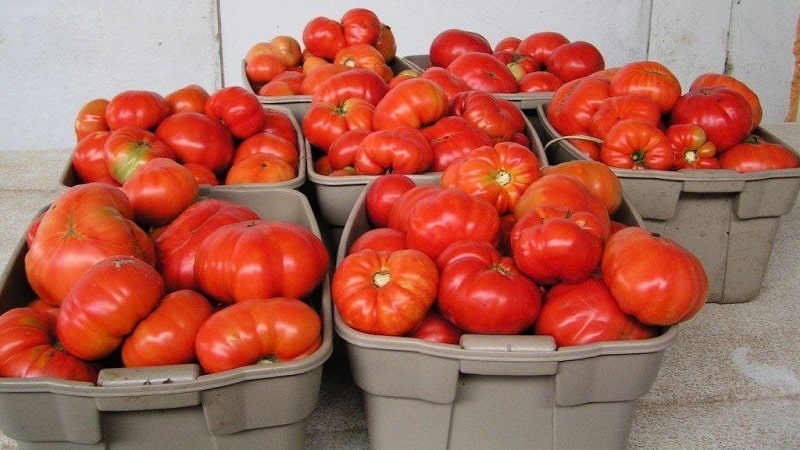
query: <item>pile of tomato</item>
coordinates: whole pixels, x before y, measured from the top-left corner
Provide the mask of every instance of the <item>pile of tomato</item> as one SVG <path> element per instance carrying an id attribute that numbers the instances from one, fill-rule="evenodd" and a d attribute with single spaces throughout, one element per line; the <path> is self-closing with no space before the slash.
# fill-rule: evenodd
<path id="1" fill-rule="evenodd" d="M 617 68 L 606 69 L 567 83 L 557 89 L 547 107 L 546 117 L 553 128 L 588 157 L 616 168 L 667 170 L 694 169 L 731 169 L 741 173 L 800 167 L 800 159 L 793 151 L 777 143 L 768 142 L 755 133 L 762 117 L 762 109 L 757 95 L 744 83 L 730 75 L 710 73 L 697 76 L 685 93 L 674 74 L 664 65 L 655 61 L 636 61 Z"/>

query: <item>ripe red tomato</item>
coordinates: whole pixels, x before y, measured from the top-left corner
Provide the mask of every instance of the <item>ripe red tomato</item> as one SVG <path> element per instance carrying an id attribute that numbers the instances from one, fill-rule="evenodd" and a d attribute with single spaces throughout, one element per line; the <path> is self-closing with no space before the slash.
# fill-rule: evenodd
<path id="1" fill-rule="evenodd" d="M 283 137 L 268 131 L 262 131 L 240 142 L 236 148 L 232 163 L 234 165 L 241 160 L 251 155 L 261 153 L 270 154 L 279 158 L 291 166 L 297 172 L 299 161 L 299 152 L 296 145 Z"/>
<path id="2" fill-rule="evenodd" d="M 339 21 L 322 16 L 318 16 L 313 18 L 306 23 L 302 33 L 302 38 L 303 44 L 307 51 L 314 55 L 325 59 L 332 62 L 335 57 L 336 52 L 348 44 L 344 35 L 344 31 Z"/>
<path id="3" fill-rule="evenodd" d="M 314 67 L 314 64 L 304 63 L 304 77 L 300 87 L 300 93 L 303 95 L 313 95 L 318 89 L 323 82 L 332 76 L 338 74 L 348 71 L 352 69 L 343 65 L 335 64 L 323 60 L 318 66 Z"/>
<path id="4" fill-rule="evenodd" d="M 622 311 L 606 285 L 599 278 L 592 277 L 575 284 L 560 283 L 550 288 L 545 295 L 543 305 L 535 325 L 534 333 L 540 335 L 548 335 L 553 337 L 558 347 L 588 344 L 598 342 L 641 339 L 646 339 L 656 336 L 658 332 L 657 328 L 643 324 L 631 316 Z"/>
<path id="5" fill-rule="evenodd" d="M 329 257 L 327 249 L 320 238 L 304 227 L 293 223 L 260 219 L 223 225 L 206 236 L 197 248 L 194 267 L 196 282 L 201 291 L 214 300 L 224 303 L 232 303 L 254 298 L 266 298 L 280 296 L 300 299 L 310 295 L 327 274 L 329 267 Z"/>
<path id="6" fill-rule="evenodd" d="M 708 277 L 701 263 L 693 253 L 674 241 L 639 227 L 628 227 L 617 232 L 608 239 L 601 264 L 602 279 L 608 287 L 623 311 L 634 316 L 644 324 L 666 326 L 691 319 L 704 305 L 709 292 Z"/>
<path id="7" fill-rule="evenodd" d="M 602 145 L 600 158 L 602 162 L 612 167 L 630 169 L 643 169 L 670 170 L 674 164 L 675 156 L 670 143 L 665 134 L 657 127 L 640 121 L 636 119 L 626 119 L 618 122 L 610 128 Z"/>
<path id="8" fill-rule="evenodd" d="M 405 174 L 411 174 L 422 173 L 430 167 L 432 160 L 432 151 L 429 143 L 420 130 L 409 126 L 399 126 L 394 128 L 374 131 L 368 135 L 359 143 L 354 159 L 354 166 L 358 173 L 369 175 L 378 175 L 390 172 Z"/>
<path id="9" fill-rule="evenodd" d="M 694 79 L 689 88 L 689 91 L 720 87 L 725 87 L 734 90 L 744 97 L 749 104 L 751 108 L 752 119 L 750 131 L 752 132 L 760 124 L 763 114 L 762 107 L 758 95 L 743 82 L 733 76 L 725 74 L 710 73 L 706 73 L 698 76 Z"/>
<path id="10" fill-rule="evenodd" d="M 374 227 L 387 227 L 391 210 L 396 201 L 407 191 L 416 185 L 414 181 L 406 175 L 398 173 L 389 173 L 378 177 L 368 185 L 364 203 L 368 219 Z"/>
<path id="11" fill-rule="evenodd" d="M 140 166 L 126 182 L 122 185 L 122 189 L 128 197 L 133 208 L 135 222 L 145 226 L 160 226 L 172 221 L 184 210 L 197 200 L 199 193 L 199 185 L 193 174 L 175 160 L 166 158 L 155 158 Z"/>
<path id="12" fill-rule="evenodd" d="M 436 308 L 431 308 L 417 327 L 406 335 L 412 337 L 438 343 L 458 345 L 463 331 L 459 329 L 440 314 Z"/>
<path id="13" fill-rule="evenodd" d="M 379 18 L 372 10 L 365 8 L 353 8 L 346 11 L 339 20 L 347 45 L 364 44 L 373 45 L 377 42 L 382 30 L 382 25 Z"/>
<path id="14" fill-rule="evenodd" d="M 547 118 L 554 129 L 563 135 L 588 134 L 592 117 L 599 107 L 603 100 L 609 97 L 609 82 L 601 79 L 587 77 L 565 83 L 557 89 L 547 106 L 546 113 Z"/>
<path id="15" fill-rule="evenodd" d="M 447 68 L 453 60 L 464 53 L 473 52 L 480 52 L 488 54 L 492 54 L 492 48 L 488 40 L 479 33 L 460 29 L 446 29 L 435 36 L 430 45 L 429 54 L 431 65 L 441 67 Z"/>
<path id="16" fill-rule="evenodd" d="M 204 113 L 205 109 L 205 105 L 209 97 L 209 93 L 202 87 L 196 84 L 190 84 L 174 91 L 165 97 L 170 107 L 170 114 L 174 114 L 180 112 L 191 112 Z"/>
<path id="17" fill-rule="evenodd" d="M 704 130 L 708 140 L 715 144 L 717 155 L 722 154 L 731 147 L 741 142 L 749 134 L 752 124 L 752 113 L 750 105 L 744 97 L 733 89 L 725 88 L 709 88 L 687 92 L 676 101 L 671 111 L 670 118 L 670 124 L 691 123 L 701 126 Z"/>
<path id="18" fill-rule="evenodd" d="M 502 104 L 502 100 L 490 93 L 479 90 L 472 90 L 457 94 L 451 99 L 450 110 L 452 115 L 463 117 L 489 136 L 493 143 L 509 141 L 519 129 L 518 117 Z"/>
<path id="19" fill-rule="evenodd" d="M 361 250 L 368 249 L 379 251 L 387 251 L 391 252 L 407 248 L 405 241 L 405 234 L 398 230 L 386 227 L 378 227 L 369 229 L 353 241 L 347 253 L 355 253 Z"/>
<path id="20" fill-rule="evenodd" d="M 565 36 L 557 32 L 549 31 L 542 31 L 533 33 L 521 40 L 516 49 L 516 52 L 531 56 L 537 65 L 538 70 L 547 70 L 547 63 L 552 52 L 557 48 L 570 42 Z"/>
<path id="21" fill-rule="evenodd" d="M 232 165 L 226 175 L 224 185 L 277 183 L 290 181 L 297 177 L 297 171 L 292 165 L 276 155 L 265 153 L 255 153 L 244 157 L 233 164 Z"/>
<path id="22" fill-rule="evenodd" d="M 606 206 L 609 214 L 613 214 L 620 207 L 623 197 L 623 192 L 622 185 L 618 177 L 607 165 L 597 161 L 591 160 L 572 160 L 552 165 L 543 166 L 541 169 L 541 175 L 557 174 L 561 174 L 573 177 L 580 181 L 596 196 L 601 199 Z"/>
<path id="23" fill-rule="evenodd" d="M 114 256 L 100 260 L 93 265 L 78 278 L 60 306 L 56 329 L 56 333 L 64 348 L 71 353 L 85 360 L 99 360 L 108 356 L 120 346 L 124 338 L 133 331 L 137 324 L 153 311 L 164 294 L 164 285 L 163 280 L 154 267 L 140 259 L 129 256 Z"/>
<path id="24" fill-rule="evenodd" d="M 514 36 L 507 36 L 502 38 L 497 42 L 493 48 L 493 52 L 511 51 L 512 52 L 516 51 L 518 46 L 521 42 L 521 38 Z"/>
<path id="25" fill-rule="evenodd" d="M 351 168 L 354 170 L 355 158 L 359 145 L 364 138 L 373 132 L 369 129 L 351 129 L 339 135 L 331 144 L 327 154 L 321 157 L 327 157 L 329 168 L 333 171 Z"/>
<path id="26" fill-rule="evenodd" d="M 365 99 L 357 97 L 350 97 L 338 103 L 334 103 L 322 101 L 313 102 L 303 117 L 301 124 L 304 135 L 310 144 L 326 154 L 335 140 L 340 136 L 350 130 L 366 130 L 371 131 L 373 127 L 375 106 Z"/>
<path id="27" fill-rule="evenodd" d="M 141 128 L 130 126 L 116 129 L 108 136 L 104 144 L 105 160 L 110 174 L 117 182 L 124 184 L 140 166 L 155 158 L 164 158 L 175 159 L 176 155 L 169 144 L 160 139 L 156 134 Z"/>
<path id="28" fill-rule="evenodd" d="M 359 68 L 367 70 L 376 74 L 387 84 L 394 75 L 393 71 L 386 63 L 382 54 L 376 48 L 369 44 L 363 43 L 359 44 L 348 45 L 337 52 L 333 61 L 336 64 L 344 65 L 351 68 Z"/>
<path id="29" fill-rule="evenodd" d="M 703 168 L 707 169 L 720 167 L 719 159 L 716 156 L 716 149 L 713 143 L 707 140 L 705 132 L 699 125 L 691 124 L 675 124 L 668 127 L 666 131 L 666 135 L 672 147 L 675 158 L 673 169 L 678 170 L 682 169 Z"/>
<path id="30" fill-rule="evenodd" d="M 565 83 L 562 80 L 552 73 L 544 71 L 533 71 L 525 74 L 518 82 L 518 92 L 524 93 L 553 92 Z"/>
<path id="31" fill-rule="evenodd" d="M 456 93 L 471 90 L 464 80 L 455 76 L 444 67 L 435 66 L 431 66 L 422 71 L 419 77 L 433 81 L 437 84 L 444 90 L 449 101 Z"/>
<path id="32" fill-rule="evenodd" d="M 653 101 L 650 97 L 646 97 L 638 94 L 626 94 L 607 98 L 601 102 L 591 119 L 589 129 L 591 135 L 601 139 L 605 139 L 609 129 L 618 122 L 625 119 L 636 119 L 654 126 L 659 126 L 661 119 L 661 113 L 660 106 Z"/>
<path id="33" fill-rule="evenodd" d="M 270 81 L 261 86 L 258 90 L 257 94 L 260 96 L 286 96 L 301 95 L 301 87 L 304 76 L 299 72 L 288 70 L 286 70 L 277 75 Z M 281 77 L 284 74 L 297 74 L 296 78 L 294 75 Z"/>
<path id="34" fill-rule="evenodd" d="M 299 42 L 294 37 L 286 35 L 279 35 L 273 37 L 269 42 L 269 46 L 273 52 L 279 56 L 283 60 L 284 64 L 287 68 L 294 68 L 300 65 L 302 58 L 302 50 Z"/>
<path id="35" fill-rule="evenodd" d="M 437 304 L 442 315 L 461 330 L 471 333 L 486 334 L 518 334 L 531 327 L 535 321 L 541 307 L 541 292 L 539 286 L 519 271 L 513 258 L 501 255 L 493 244 L 483 241 L 462 240 L 449 245 L 437 258 L 437 265 L 441 268 Z"/>
<path id="36" fill-rule="evenodd" d="M 475 148 L 494 145 L 488 134 L 462 116 L 449 115 L 440 119 L 433 124 L 420 130 L 430 143 L 433 155 L 433 160 L 430 171 L 443 172 L 453 162 L 466 155 Z"/>
<path id="37" fill-rule="evenodd" d="M 272 81 L 280 74 L 284 72 L 288 69 L 283 59 L 278 54 L 263 52 L 255 55 L 247 59 L 245 63 L 245 73 L 247 79 L 255 91 L 260 91 L 263 86 Z"/>
<path id="38" fill-rule="evenodd" d="M 471 51 L 458 56 L 446 66 L 447 70 L 457 77 L 463 80 L 472 89 L 493 93 L 516 93 L 518 89 L 517 79 L 506 64 L 497 59 L 493 54 L 476 51 Z"/>
<path id="39" fill-rule="evenodd" d="M 591 43 L 584 41 L 574 41 L 556 47 L 550 54 L 546 62 L 547 71 L 552 73 L 565 82 L 584 77 L 601 70 L 605 69 L 605 61 L 600 51 Z"/>
<path id="40" fill-rule="evenodd" d="M 159 302 L 155 309 L 134 328 L 133 332 L 124 339 L 121 349 L 121 357 L 125 367 L 137 367 L 192 363 L 196 360 L 195 341 L 198 330 L 202 324 L 212 313 L 212 305 L 202 294 L 191 290 L 179 290 L 165 295 Z"/>
<path id="41" fill-rule="evenodd" d="M 670 111 L 680 96 L 682 91 L 679 80 L 667 67 L 656 61 L 643 60 L 645 61 L 636 61 L 626 64 L 614 73 L 610 82 L 610 95 L 615 96 L 629 94 L 636 94 L 648 97 L 655 101 L 660 107 L 662 114 Z"/>
<path id="42" fill-rule="evenodd" d="M 295 298 L 274 297 L 272 298 L 256 298 L 222 308 L 211 315 L 199 328 L 196 339 L 196 351 L 198 360 L 205 373 L 216 373 L 257 363 L 263 360 L 273 363 L 296 360 L 314 353 L 322 344 L 322 323 L 318 313 L 311 306 Z"/>
<path id="43" fill-rule="evenodd" d="M 266 123 L 263 131 L 269 133 L 277 135 L 291 142 L 294 146 L 298 146 L 298 131 L 296 128 L 295 122 L 284 111 L 273 108 L 268 107 L 264 108 L 266 118 Z"/>
<path id="44" fill-rule="evenodd" d="M 365 249 L 345 257 L 334 272 L 331 283 L 331 296 L 335 306 L 344 323 L 359 331 L 367 333 L 394 336 L 404 335 L 418 326 L 435 301 L 439 282 L 439 271 L 434 261 L 424 253 L 413 249 L 405 249 L 392 252 Z"/>
<path id="45" fill-rule="evenodd" d="M 339 104 L 347 99 L 355 97 L 363 99 L 375 106 L 388 92 L 388 85 L 379 75 L 369 70 L 360 68 L 349 68 L 341 72 L 334 73 L 322 80 L 312 94 L 311 104 L 325 102 Z"/>
<path id="46" fill-rule="evenodd" d="M 800 160 L 794 152 L 780 144 L 768 142 L 756 135 L 750 135 L 743 142 L 736 145 L 725 152 L 718 158 L 722 168 L 735 170 L 741 173 L 745 173 L 766 170 L 771 170 L 793 168 L 800 166 Z"/>
<path id="47" fill-rule="evenodd" d="M 166 99 L 158 93 L 144 90 L 126 90 L 112 97 L 106 108 L 105 118 L 110 130 L 115 130 L 125 127 L 135 127 L 148 130 L 153 128 L 170 113 L 170 106 Z"/>
<path id="48" fill-rule="evenodd" d="M 201 164 L 188 162 L 182 164 L 186 169 L 190 171 L 199 185 L 207 185 L 214 186 L 219 185 L 219 181 L 214 173 L 206 166 Z"/>
<path id="49" fill-rule="evenodd" d="M 202 113 L 192 112 L 183 112 L 170 115 L 160 123 L 155 132 L 156 136 L 173 150 L 178 161 L 184 163 L 194 163 L 201 164 L 207 167 L 216 175 L 224 173 L 230 166 L 235 150 L 233 137 L 223 124 Z"/>
<path id="50" fill-rule="evenodd" d="M 396 40 L 392 29 L 388 25 L 381 23 L 381 30 L 378 39 L 374 45 L 381 53 L 383 56 L 385 61 L 390 62 L 394 60 L 396 55 Z"/>
<path id="51" fill-rule="evenodd" d="M 79 183 L 100 182 L 104 182 L 119 186 L 119 182 L 112 177 L 105 159 L 105 142 L 112 133 L 109 131 L 96 131 L 88 134 L 79 140 L 72 152 L 71 159 L 72 167 Z"/>
<path id="52" fill-rule="evenodd" d="M 421 77 L 407 80 L 390 89 L 386 94 L 376 105 L 373 117 L 373 126 L 375 130 L 385 130 L 401 126 L 405 126 L 418 129 L 434 123 L 446 115 L 448 111 L 448 98 L 446 93 L 438 84 L 433 81 Z"/>
<path id="53" fill-rule="evenodd" d="M 255 94 L 240 86 L 227 86 L 212 93 L 206 102 L 205 113 L 213 119 L 219 120 L 224 123 L 232 135 L 240 139 L 244 139 L 264 129 L 266 118 L 263 107 Z"/>
<path id="54" fill-rule="evenodd" d="M 89 101 L 81 107 L 76 116 L 74 123 L 74 129 L 78 143 L 84 137 L 98 131 L 108 131 L 109 127 L 106 118 L 106 111 L 109 100 L 102 98 L 98 98 Z"/>

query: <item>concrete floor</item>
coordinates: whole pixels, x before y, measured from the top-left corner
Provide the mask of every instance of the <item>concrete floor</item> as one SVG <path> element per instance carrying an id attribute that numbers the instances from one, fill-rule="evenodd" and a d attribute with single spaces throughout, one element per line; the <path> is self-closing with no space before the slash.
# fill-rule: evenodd
<path id="1" fill-rule="evenodd" d="M 738 304 L 709 304 L 692 320 L 679 326 L 679 336 L 668 350 L 655 383 L 650 391 L 639 400 L 628 444 L 628 449 L 800 449 L 800 334 L 796 329 L 800 318 L 800 270 L 797 262 L 800 246 L 800 208 L 795 205 L 791 212 L 782 217 L 761 291 L 755 300 Z M 69 150 L 28 152 L 0 151 L 0 207 L 3 211 L 3 224 L 0 228 L 0 261 L 4 267 L 34 214 L 58 195 L 60 177 L 69 157 Z M 335 352 L 326 368 L 318 406 L 309 420 L 306 447 L 313 449 L 360 449 L 368 447 L 366 423 L 359 390 L 352 383 L 340 352 Z M 782 124 L 764 127 L 796 148 L 800 148 L 800 125 Z M 2 437 L 0 448 L 17 448 L 13 440 Z"/>

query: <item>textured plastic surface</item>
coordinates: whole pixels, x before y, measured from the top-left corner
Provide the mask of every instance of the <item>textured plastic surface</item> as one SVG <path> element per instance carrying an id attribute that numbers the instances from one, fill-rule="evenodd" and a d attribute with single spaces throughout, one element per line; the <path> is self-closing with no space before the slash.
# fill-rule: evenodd
<path id="1" fill-rule="evenodd" d="M 314 168 L 314 162 L 310 157 L 307 161 L 308 166 L 307 170 L 308 178 L 314 186 L 320 215 L 329 224 L 336 227 L 341 227 L 345 225 L 349 214 L 364 186 L 377 177 L 368 175 L 331 176 L 318 174 Z M 526 119 L 526 133 L 531 143 L 531 149 L 543 164 L 547 164 L 542 144 L 530 121 Z M 441 172 L 425 172 L 427 173 L 409 175 L 412 179 L 419 183 L 438 181 L 441 176 Z M 309 154 L 314 154 L 309 147 Z"/>
<path id="2" fill-rule="evenodd" d="M 753 300 L 761 290 L 781 216 L 791 211 L 800 190 L 800 169 L 785 169 L 740 174 L 734 171 L 717 169 L 671 171 L 619 169 L 613 168 L 623 185 L 624 193 L 643 218 L 648 229 L 679 242 L 693 252 L 701 261 L 709 277 L 710 286 L 709 303 L 739 303 Z M 574 146 L 563 140 L 551 143 L 546 150 L 548 159 L 554 164 L 564 161 L 588 158 Z M 542 105 L 529 117 L 541 134 L 543 141 L 548 142 L 561 136 L 546 119 L 546 105 Z M 777 142 L 792 148 L 759 127 L 755 132 L 770 142 Z"/>
<path id="3" fill-rule="evenodd" d="M 244 184 L 227 186 L 225 185 L 214 186 L 213 190 L 234 190 L 238 191 L 244 189 L 260 190 L 266 188 L 273 188 L 277 187 L 295 189 L 303 185 L 307 178 L 307 170 L 303 162 L 306 158 L 306 151 L 307 147 L 303 144 L 304 140 L 298 119 L 295 116 L 291 109 L 276 103 L 275 105 L 262 105 L 267 110 L 274 109 L 286 114 L 292 121 L 296 133 L 298 152 L 298 167 L 297 174 L 293 179 L 281 182 L 274 183 L 252 184 Z M 70 161 L 69 161 L 61 177 L 60 184 L 62 190 L 80 183 Z"/>
<path id="4" fill-rule="evenodd" d="M 524 92 L 512 93 L 498 93 L 497 96 L 510 100 L 523 110 L 534 109 L 539 106 L 548 102 L 552 99 L 554 91 L 546 91 L 548 92 L 528 93 Z M 425 54 L 419 55 L 409 55 L 404 58 L 411 64 L 422 70 L 431 66 L 429 55 Z"/>
<path id="5" fill-rule="evenodd" d="M 625 448 L 633 418 L 637 399 L 649 391 L 657 375 L 665 351 L 678 334 L 674 326 L 659 336 L 648 340 L 599 343 L 555 349 L 555 342 L 548 336 L 519 335 L 512 336 L 463 335 L 459 345 L 439 344 L 411 338 L 370 335 L 349 328 L 334 309 L 334 328 L 345 342 L 353 379 L 363 392 L 370 445 L 373 450 L 532 449 Z M 347 221 L 337 255 L 337 263 L 341 261 L 352 242 L 369 228 L 362 193 Z M 625 200 L 614 219 L 624 223 L 641 225 L 641 219 Z"/>
<path id="6" fill-rule="evenodd" d="M 323 318 L 323 343 L 317 351 L 302 360 L 266 365 L 253 365 L 204 376 L 196 364 L 177 365 L 147 368 L 112 368 L 100 370 L 98 385 L 44 378 L 34 379 L 0 378 L 0 431 L 18 441 L 19 449 L 151 449 L 162 448 L 196 450 L 205 449 L 253 449 L 258 448 L 303 449 L 307 421 L 318 401 L 323 364 L 332 353 L 333 335 L 329 282 L 327 278 L 309 300 Z M 265 219 L 289 221 L 306 227 L 319 236 L 320 232 L 308 201 L 300 192 L 287 189 L 273 189 L 256 193 L 230 190 L 206 193 L 208 197 L 228 200 L 250 207 Z M 35 298 L 25 278 L 24 266 L 25 242 L 23 238 L 4 271 L 0 293 L 0 312 L 23 305 Z"/>

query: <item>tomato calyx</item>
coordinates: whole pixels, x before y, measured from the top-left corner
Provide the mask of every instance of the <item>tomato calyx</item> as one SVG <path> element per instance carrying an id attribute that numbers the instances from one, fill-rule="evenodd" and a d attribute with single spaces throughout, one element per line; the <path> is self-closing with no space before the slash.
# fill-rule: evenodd
<path id="1" fill-rule="evenodd" d="M 513 176 L 506 170 L 502 169 L 495 174 L 494 179 L 497 184 L 504 187 L 510 184 L 513 180 Z"/>
<path id="2" fill-rule="evenodd" d="M 375 287 L 381 288 L 387 285 L 391 280 L 391 273 L 387 270 L 383 269 L 374 273 L 372 277 L 372 282 Z"/>

